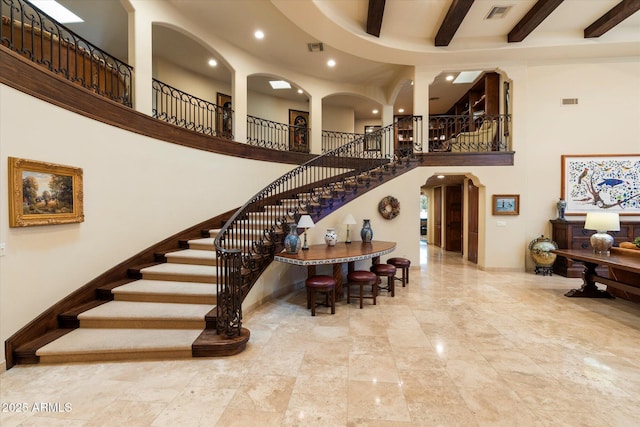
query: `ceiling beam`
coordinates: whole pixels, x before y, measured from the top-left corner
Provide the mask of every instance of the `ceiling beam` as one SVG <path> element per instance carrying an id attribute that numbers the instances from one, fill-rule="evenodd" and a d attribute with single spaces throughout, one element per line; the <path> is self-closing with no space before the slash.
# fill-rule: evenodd
<path id="1" fill-rule="evenodd" d="M 384 12 L 385 2 L 387 0 L 369 0 L 368 7 L 368 11 L 366 29 L 367 33 L 376 37 L 380 36 L 381 29 Z"/>
<path id="2" fill-rule="evenodd" d="M 453 0 L 449 9 L 441 25 L 435 38 L 435 46 L 441 47 L 444 46 L 448 46 L 475 0 Z"/>
<path id="3" fill-rule="evenodd" d="M 521 42 L 557 8 L 564 0 L 538 0 L 534 5 L 527 13 L 514 27 L 508 34 L 508 42 Z"/>
<path id="4" fill-rule="evenodd" d="M 633 14 L 640 10 L 640 0 L 623 0 L 604 15 L 598 19 L 584 30 L 584 38 L 592 38 L 599 37 Z"/>

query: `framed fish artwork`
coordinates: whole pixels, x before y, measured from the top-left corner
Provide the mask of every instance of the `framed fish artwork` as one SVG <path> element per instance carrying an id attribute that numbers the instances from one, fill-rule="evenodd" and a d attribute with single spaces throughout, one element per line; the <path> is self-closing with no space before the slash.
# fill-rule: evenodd
<path id="1" fill-rule="evenodd" d="M 629 155 L 621 154 L 619 155 L 561 155 L 561 173 L 562 177 L 561 196 L 567 203 L 565 215 L 584 215 L 589 212 L 601 211 L 616 212 L 622 215 L 640 215 L 640 154 Z"/>

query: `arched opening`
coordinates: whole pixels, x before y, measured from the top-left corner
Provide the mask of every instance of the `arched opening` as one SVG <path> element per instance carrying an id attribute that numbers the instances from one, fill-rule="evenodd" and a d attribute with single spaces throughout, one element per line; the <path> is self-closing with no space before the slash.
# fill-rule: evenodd
<path id="1" fill-rule="evenodd" d="M 422 254 L 426 249 L 428 244 L 447 252 L 456 253 L 470 262 L 478 264 L 483 255 L 481 241 L 484 237 L 481 232 L 481 207 L 483 203 L 484 192 L 476 177 L 468 173 L 452 173 L 448 174 L 435 174 L 428 178 L 420 188 L 421 206 L 420 214 L 421 220 L 421 262 L 428 262 Z"/>

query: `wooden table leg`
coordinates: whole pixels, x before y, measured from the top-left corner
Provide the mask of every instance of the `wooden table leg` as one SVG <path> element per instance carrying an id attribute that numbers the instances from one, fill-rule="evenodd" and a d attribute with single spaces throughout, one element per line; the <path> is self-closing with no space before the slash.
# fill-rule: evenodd
<path id="1" fill-rule="evenodd" d="M 608 298 L 616 298 L 605 290 L 601 290 L 597 288 L 596 283 L 593 279 L 597 276 L 596 270 L 598 263 L 584 262 L 585 268 L 582 275 L 583 281 L 583 286 L 579 289 L 573 289 L 564 294 L 568 297 Z"/>
<path id="2" fill-rule="evenodd" d="M 316 275 L 316 266 L 314 265 L 309 265 L 307 266 L 308 274 L 307 272 L 307 277 L 311 277 Z"/>
<path id="3" fill-rule="evenodd" d="M 342 263 L 337 263 L 333 264 L 333 275 L 336 280 L 336 300 L 342 300 L 343 296 L 343 284 L 342 267 Z"/>

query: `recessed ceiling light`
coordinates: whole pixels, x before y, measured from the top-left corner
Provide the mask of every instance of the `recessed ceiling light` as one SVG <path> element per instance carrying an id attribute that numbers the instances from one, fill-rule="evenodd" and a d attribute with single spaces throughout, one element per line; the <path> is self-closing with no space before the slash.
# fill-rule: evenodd
<path id="1" fill-rule="evenodd" d="M 400 113 L 404 113 L 405 110 L 403 108 L 399 108 L 398 111 Z"/>
<path id="2" fill-rule="evenodd" d="M 330 67 L 334 67 L 336 65 L 336 61 L 332 59 L 330 59 L 329 61 L 328 59 L 327 65 Z"/>
<path id="3" fill-rule="evenodd" d="M 216 67 L 217 65 L 217 61 L 215 59 L 211 59 L 208 61 L 208 65 L 212 67 Z"/>
<path id="4" fill-rule="evenodd" d="M 453 82 L 455 84 L 473 83 L 476 79 L 482 72 L 483 71 L 462 71 Z"/>
<path id="5" fill-rule="evenodd" d="M 305 92 L 301 89 L 298 89 L 297 92 L 298 94 L 302 94 Z"/>
<path id="6" fill-rule="evenodd" d="M 254 36 L 255 38 L 260 40 L 264 38 L 265 35 L 263 31 L 259 30 L 257 30 L 254 32 Z"/>
<path id="7" fill-rule="evenodd" d="M 378 114 L 379 111 L 377 109 L 373 109 L 375 110 L 372 110 L 373 115 L 374 114 Z"/>
<path id="8" fill-rule="evenodd" d="M 84 22 L 84 20 L 75 14 L 65 7 L 58 3 L 54 0 L 34 0 L 30 2 L 44 12 L 60 23 L 73 23 Z"/>
<path id="9" fill-rule="evenodd" d="M 448 75 L 447 77 L 446 75 L 446 80 L 448 81 L 452 81 L 454 78 L 454 76 L 452 75 Z"/>
<path id="10" fill-rule="evenodd" d="M 272 89 L 289 89 L 292 87 L 291 86 L 288 82 L 281 80 L 277 80 L 279 81 L 269 81 L 270 86 L 271 84 Z"/>

